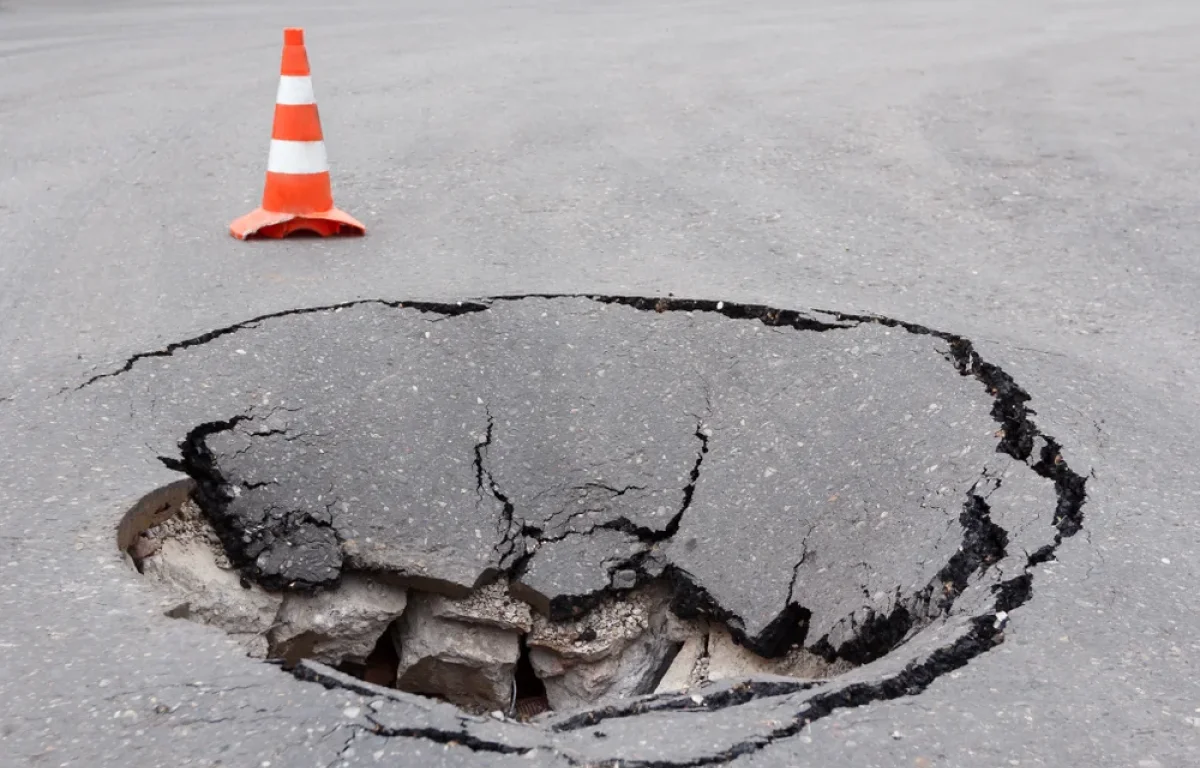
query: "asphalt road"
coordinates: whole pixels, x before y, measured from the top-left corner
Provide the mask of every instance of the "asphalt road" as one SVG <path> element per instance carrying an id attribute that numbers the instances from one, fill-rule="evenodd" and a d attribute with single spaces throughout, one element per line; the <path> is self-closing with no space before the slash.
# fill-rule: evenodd
<path id="1" fill-rule="evenodd" d="M 346 2 L 72 2 L 0 0 L 0 666 L 0 763 L 16 765 L 317 765 L 412 761 L 425 765 L 530 765 L 531 757 L 377 735 L 346 744 L 363 702 L 352 693 L 299 683 L 241 655 L 222 633 L 160 617 L 112 544 L 115 521 L 141 494 L 173 478 L 151 450 L 176 436 L 83 382 L 140 354 L 264 314 L 366 298 L 453 300 L 472 296 L 532 292 L 666 294 L 881 314 L 962 334 L 1033 394 L 1038 423 L 1089 482 L 1084 529 L 1037 570 L 1034 599 L 1013 613 L 1003 644 L 912 696 L 837 710 L 794 735 L 732 760 L 740 768 L 782 765 L 943 766 L 1084 765 L 1168 768 L 1200 764 L 1200 601 L 1197 597 L 1200 331 L 1200 103 L 1190 96 L 1200 73 L 1200 6 L 1186 0 L 739 2 Z M 266 160 L 282 26 L 305 26 L 338 204 L 368 225 L 365 239 L 241 244 L 228 236 L 227 223 L 256 205 Z"/>

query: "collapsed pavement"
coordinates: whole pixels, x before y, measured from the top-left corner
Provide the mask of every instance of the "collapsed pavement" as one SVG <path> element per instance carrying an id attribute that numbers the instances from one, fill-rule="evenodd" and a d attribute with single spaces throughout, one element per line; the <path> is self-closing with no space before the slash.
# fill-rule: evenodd
<path id="1" fill-rule="evenodd" d="M 594 715 L 542 715 L 548 729 L 677 705 L 707 711 L 787 694 L 794 727 L 831 703 L 913 692 L 1001 640 L 1007 613 L 1031 597 L 1031 571 L 1082 524 L 1083 483 L 1029 419 L 1025 394 L 1006 374 L 979 359 L 965 340 L 884 319 L 672 300 L 531 297 L 477 304 L 407 307 L 374 302 L 279 317 L 250 353 L 263 376 L 255 401 L 192 429 L 169 464 L 192 477 L 195 507 L 128 542 L 142 569 L 174 593 L 171 614 L 222 626 L 255 653 L 312 673 L 311 660 L 351 669 L 362 679 L 446 699 L 467 709 L 517 712 L 518 676 L 554 710 L 593 708 Z M 863 689 L 860 676 L 892 664 L 893 686 Z M 712 688 L 721 678 L 755 681 L 749 688 Z"/>
<path id="2" fill-rule="evenodd" d="M 346 574 L 335 587 L 314 592 L 270 591 L 243 579 L 222 554 L 217 535 L 190 499 L 167 522 L 139 537 L 135 555 L 142 572 L 163 588 L 167 614 L 219 627 L 238 639 L 251 656 L 281 660 L 288 669 L 307 659 L 333 666 L 371 683 L 439 698 L 472 712 L 498 711 L 523 718 L 550 710 L 573 710 L 651 693 L 691 692 L 711 682 L 760 675 L 825 678 L 850 667 L 828 662 L 798 646 L 778 658 L 766 659 L 736 643 L 728 629 L 718 622 L 679 619 L 669 608 L 671 589 L 664 580 L 605 599 L 575 619 L 554 622 L 511 595 L 511 583 L 497 580 L 460 599 L 419 590 L 387 575 Z M 526 677 L 521 679 L 519 664 L 527 664 Z"/>

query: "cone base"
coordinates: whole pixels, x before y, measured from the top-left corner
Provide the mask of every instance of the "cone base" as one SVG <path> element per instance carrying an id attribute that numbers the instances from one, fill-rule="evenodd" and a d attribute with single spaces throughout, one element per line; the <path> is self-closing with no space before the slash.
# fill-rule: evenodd
<path id="1" fill-rule="evenodd" d="M 345 212 L 335 208 L 326 211 L 300 214 L 267 211 L 260 208 L 230 223 L 230 232 L 236 239 L 243 240 L 251 238 L 283 238 L 295 232 L 309 232 L 324 237 L 335 235 L 354 234 L 360 235 L 365 234 L 365 226 Z"/>

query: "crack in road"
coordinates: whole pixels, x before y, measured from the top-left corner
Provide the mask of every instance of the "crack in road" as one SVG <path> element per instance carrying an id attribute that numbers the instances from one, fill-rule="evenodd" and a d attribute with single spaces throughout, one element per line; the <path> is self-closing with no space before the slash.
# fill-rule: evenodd
<path id="1" fill-rule="evenodd" d="M 991 611 L 969 619 L 969 629 L 953 643 L 881 680 L 836 687 L 812 695 L 787 723 L 764 734 L 703 757 L 684 761 L 620 761 L 627 768 L 683 768 L 722 764 L 796 735 L 811 723 L 835 711 L 918 694 L 939 677 L 961 667 L 1002 641 L 1007 613 L 1031 600 L 1036 567 L 1055 559 L 1059 545 L 1083 529 L 1086 479 L 1070 468 L 1056 439 L 1042 433 L 1031 418 L 1030 395 L 999 367 L 982 359 L 967 338 L 880 316 L 821 311 L 836 322 L 825 322 L 804 314 L 759 306 L 673 299 L 586 296 L 593 301 L 624 305 L 643 311 L 716 312 L 731 318 L 758 320 L 765 325 L 823 332 L 876 324 L 946 341 L 944 356 L 961 375 L 978 379 L 993 399 L 991 416 L 1000 426 L 996 451 L 1011 457 L 1053 484 L 1056 501 L 1053 540 L 1026 556 L 1021 572 L 992 586 L 994 601 Z M 832 656 L 865 664 L 887 654 L 913 629 L 918 606 L 933 602 L 944 616 L 975 574 L 983 572 L 1006 556 L 1010 533 L 993 521 L 987 498 L 995 489 L 977 493 L 988 476 L 986 471 L 968 492 L 958 519 L 964 533 L 961 546 L 927 587 L 906 599 L 899 595 L 888 615 L 867 612 L 852 640 L 837 648 L 814 646 Z M 524 536 L 543 544 L 559 540 L 518 518 L 511 499 L 501 492 L 485 463 L 496 425 L 490 410 L 485 437 L 474 446 L 477 489 L 481 499 L 485 491 L 501 503 L 502 560 L 510 574 L 519 574 L 534 552 L 524 551 L 514 557 Z M 141 359 L 165 356 L 259 324 L 267 319 L 373 304 L 453 315 L 487 310 L 488 302 L 446 305 L 364 300 L 323 307 L 293 310 L 262 316 L 129 358 L 121 368 L 87 379 L 77 390 L 132 370 Z M 551 727 L 554 732 L 568 732 L 614 718 L 654 711 L 709 711 L 772 695 L 786 695 L 808 689 L 750 686 L 699 707 L 687 697 L 656 698 L 578 714 Z M 602 528 L 626 533 L 649 545 L 674 537 L 693 499 L 711 437 L 698 417 L 695 435 L 700 444 L 680 508 L 662 530 L 639 526 L 623 516 L 568 535 L 587 535 Z M 373 721 L 372 733 L 387 738 L 421 738 L 484 752 L 519 754 L 530 750 L 473 736 L 465 720 L 462 730 L 392 727 Z M 672 606 L 682 616 L 704 614 L 725 620 L 738 618 L 718 605 L 690 575 L 669 564 L 666 573 L 676 587 Z M 255 417 L 246 413 L 223 422 L 212 422 L 195 427 L 183 443 L 183 460 L 163 459 L 168 466 L 203 480 L 206 470 L 216 472 L 200 451 L 205 439 Z M 800 632 L 808 610 L 793 601 L 798 570 L 808 557 L 808 531 L 803 540 L 777 633 Z M 492 298 L 486 302 L 515 301 L 526 298 L 570 298 L 564 295 L 535 294 Z M 618 496 L 640 487 L 586 484 Z M 553 753 L 574 764 L 580 759 L 548 745 Z M 322 680 L 326 684 L 355 689 L 343 681 Z M 637 557 L 621 565 L 640 566 Z M 209 481 L 220 482 L 219 475 L 209 475 Z"/>
<path id="2" fill-rule="evenodd" d="M 255 563 L 259 584 L 268 589 L 305 589 L 329 583 L 332 579 L 319 577 L 316 564 L 310 567 L 310 574 L 302 577 L 277 575 L 262 567 L 264 561 L 269 563 L 275 555 L 287 561 L 294 557 L 293 551 L 308 551 L 314 561 L 324 560 L 325 564 L 319 567 L 327 571 L 335 566 L 334 579 L 339 575 L 343 559 L 333 509 L 336 499 L 323 503 L 324 511 L 268 506 L 263 508 L 256 523 L 237 529 L 222 515 L 213 512 L 226 509 L 243 491 L 279 485 L 275 480 L 230 483 L 218 470 L 207 442 L 214 435 L 234 431 L 238 426 L 261 418 L 270 419 L 279 408 L 274 408 L 262 418 L 248 412 L 223 421 L 207 422 L 194 427 L 180 444 L 181 458 L 160 456 L 159 460 L 168 468 L 188 474 L 195 482 L 195 494 L 204 506 L 225 549 L 240 562 Z M 289 436 L 289 429 L 271 428 L 260 432 L 250 432 L 247 437 Z"/>
<path id="3" fill-rule="evenodd" d="M 397 309 L 406 308 L 425 313 L 435 313 L 450 317 L 487 310 L 487 305 L 473 302 L 461 302 L 453 304 L 441 303 L 396 301 L 381 299 L 360 299 L 319 306 L 282 310 L 264 314 L 236 323 L 206 332 L 193 337 L 169 344 L 162 349 L 137 353 L 127 358 L 121 366 L 113 370 L 94 375 L 75 387 L 64 387 L 58 394 L 82 390 L 102 380 L 118 376 L 131 371 L 138 362 L 147 359 L 173 356 L 177 351 L 202 345 L 224 336 L 244 330 L 257 328 L 264 321 L 286 317 L 342 310 L 359 306 L 376 305 Z"/>
<path id="4" fill-rule="evenodd" d="M 387 738 L 396 737 L 419 738 L 431 741 L 439 744 L 461 746 L 476 752 L 485 752 L 503 754 L 523 754 L 530 751 L 527 747 L 517 747 L 496 742 L 492 742 L 472 736 L 464 723 L 462 730 L 454 731 L 429 727 L 391 727 L 383 725 L 379 720 L 369 715 L 366 719 L 376 727 L 371 731 L 376 735 Z"/>
<path id="5" fill-rule="evenodd" d="M 703 461 L 709 450 L 709 437 L 703 432 L 703 422 L 698 422 L 694 436 L 698 438 L 701 444 L 697 451 L 697 457 L 689 476 L 689 482 L 682 490 L 682 501 L 679 509 L 661 530 L 636 524 L 623 515 L 596 525 L 584 532 L 570 531 L 558 538 L 545 539 L 542 543 L 558 541 L 570 535 L 586 535 L 598 530 L 611 530 L 627 534 L 646 544 L 655 544 L 672 538 L 677 532 L 684 516 L 691 505 Z"/>
<path id="6" fill-rule="evenodd" d="M 503 505 L 497 528 L 502 537 L 494 549 L 500 556 L 501 570 L 513 579 L 518 581 L 541 546 L 562 542 L 573 536 L 588 536 L 600 530 L 609 530 L 626 534 L 647 545 L 664 541 L 675 535 L 692 501 L 704 459 L 709 450 L 709 439 L 702 419 L 698 419 L 694 435 L 700 442 L 694 464 L 689 474 L 689 482 L 682 490 L 682 501 L 678 510 L 661 530 L 639 525 L 623 515 L 596 524 L 582 531 L 567 530 L 555 535 L 547 535 L 543 527 L 529 524 L 519 516 L 511 498 L 500 491 L 498 484 L 486 465 L 489 448 L 493 442 L 495 419 L 486 405 L 487 425 L 484 436 L 475 446 L 474 464 L 478 494 L 488 493 Z M 605 563 L 608 573 L 631 567 L 644 580 L 646 576 L 641 566 L 645 551 L 632 556 L 607 559 Z M 555 602 L 555 614 L 580 609 L 606 592 L 602 590 L 592 595 L 579 595 L 567 606 Z M 578 487 L 604 489 L 614 498 L 622 496 L 632 490 L 642 490 L 646 487 L 630 484 L 620 488 L 596 482 L 590 482 Z M 572 514 L 562 525 L 567 525 L 574 517 L 593 511 L 586 509 Z M 522 540 L 532 540 L 535 544 L 526 548 Z"/>
<path id="7" fill-rule="evenodd" d="M 258 327 L 265 321 L 292 316 L 315 314 L 372 305 L 443 315 L 447 318 L 484 311 L 494 302 L 530 299 L 584 298 L 601 303 L 624 305 L 646 311 L 691 311 L 716 312 L 732 319 L 757 319 L 769 326 L 789 326 L 795 329 L 818 332 L 854 327 L 850 325 L 823 322 L 795 310 L 777 310 L 761 305 L 751 305 L 701 300 L 601 296 L 586 294 L 515 294 L 452 303 L 420 302 L 380 299 L 359 299 L 311 307 L 286 309 L 264 314 L 169 344 L 160 349 L 132 354 L 120 367 L 92 376 L 76 386 L 61 388 L 59 395 L 84 389 L 100 381 L 129 372 L 142 360 L 173 356 L 177 351 L 202 345 L 227 335 Z M 0 402 L 13 399 L 0 397 Z"/>

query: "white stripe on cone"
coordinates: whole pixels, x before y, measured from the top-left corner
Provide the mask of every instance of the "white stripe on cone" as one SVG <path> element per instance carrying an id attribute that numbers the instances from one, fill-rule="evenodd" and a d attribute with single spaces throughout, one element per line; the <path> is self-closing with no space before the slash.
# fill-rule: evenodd
<path id="1" fill-rule="evenodd" d="M 315 99 L 311 76 L 291 76 L 285 75 L 280 78 L 277 94 L 277 104 L 284 105 L 300 105 L 315 104 Z"/>
<path id="2" fill-rule="evenodd" d="M 324 141 L 303 142 L 272 139 L 268 159 L 268 172 L 291 174 L 312 174 L 326 172 L 329 168 Z"/>

